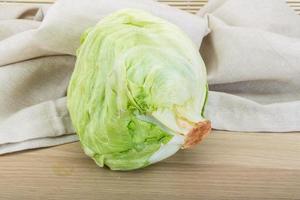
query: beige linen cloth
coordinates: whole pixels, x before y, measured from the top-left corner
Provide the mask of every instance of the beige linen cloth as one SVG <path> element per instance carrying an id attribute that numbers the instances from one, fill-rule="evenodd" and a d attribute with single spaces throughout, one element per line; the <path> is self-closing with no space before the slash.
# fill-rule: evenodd
<path id="1" fill-rule="evenodd" d="M 192 40 L 199 48 L 207 66 L 209 83 L 211 90 L 206 111 L 207 117 L 211 119 L 215 129 L 238 131 L 258 131 L 279 132 L 300 131 L 300 18 L 282 0 L 211 0 L 206 7 L 200 10 L 197 16 L 148 0 L 58 0 L 52 7 L 24 6 L 13 6 L 5 4 L 0 5 L 0 154 L 22 150 L 61 144 L 78 140 L 72 127 L 66 106 L 66 91 L 69 79 L 75 63 L 75 52 L 79 45 L 79 37 L 85 29 L 96 24 L 104 16 L 116 10 L 123 8 L 138 8 L 146 10 L 179 26 Z"/>

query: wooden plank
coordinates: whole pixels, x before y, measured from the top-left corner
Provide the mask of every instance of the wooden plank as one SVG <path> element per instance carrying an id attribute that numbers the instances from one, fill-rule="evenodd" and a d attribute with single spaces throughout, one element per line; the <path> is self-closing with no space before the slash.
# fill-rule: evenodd
<path id="1" fill-rule="evenodd" d="M 207 200 L 222 199 L 300 199 L 300 133 L 284 133 L 280 134 L 264 133 L 232 133 L 219 131 L 212 134 L 200 145 L 195 149 L 188 151 L 181 151 L 169 159 L 144 169 L 130 172 L 115 172 L 97 167 L 91 159 L 84 155 L 78 143 L 69 144 L 57 147 L 12 154 L 0 157 L 0 199 L 20 199 L 24 200 L 57 199 L 87 200 L 92 199 L 110 199 L 151 200 L 170 199 L 174 200 L 191 199 L 203 199 Z"/>

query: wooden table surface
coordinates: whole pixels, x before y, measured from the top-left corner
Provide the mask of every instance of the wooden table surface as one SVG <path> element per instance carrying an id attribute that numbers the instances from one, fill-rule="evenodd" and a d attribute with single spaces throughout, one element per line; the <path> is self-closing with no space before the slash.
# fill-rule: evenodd
<path id="1" fill-rule="evenodd" d="M 68 144 L 56 147 L 29 151 L 0 156 L 0 199 L 10 200 L 29 199 L 27 200 L 58 199 L 87 200 L 91 199 L 106 200 L 153 200 L 168 199 L 172 200 L 197 199 L 213 200 L 218 199 L 300 199 L 300 133 L 284 133 L 280 134 L 270 133 L 240 133 L 218 132 L 214 131 L 203 143 L 193 150 L 180 151 L 174 156 L 160 163 L 140 170 L 128 172 L 117 172 L 97 167 L 92 160 L 85 156 L 80 147 L 79 143 Z"/>

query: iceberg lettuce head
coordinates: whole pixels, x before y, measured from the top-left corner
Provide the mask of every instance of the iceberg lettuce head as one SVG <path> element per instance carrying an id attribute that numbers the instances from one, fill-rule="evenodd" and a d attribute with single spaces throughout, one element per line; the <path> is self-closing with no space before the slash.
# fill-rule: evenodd
<path id="1" fill-rule="evenodd" d="M 204 118 L 203 113 L 208 91 L 205 66 L 198 50 L 187 36 L 176 26 L 164 20 L 140 10 L 126 9 L 116 12 L 104 18 L 95 26 L 89 29 L 83 34 L 80 47 L 77 53 L 77 62 L 68 89 L 68 107 L 72 121 L 85 153 L 89 156 L 101 167 L 105 165 L 114 170 L 130 170 L 144 167 L 150 164 L 155 163 L 172 155 L 182 148 L 189 148 L 200 142 L 204 136 L 210 132 L 211 126 L 209 121 Z"/>

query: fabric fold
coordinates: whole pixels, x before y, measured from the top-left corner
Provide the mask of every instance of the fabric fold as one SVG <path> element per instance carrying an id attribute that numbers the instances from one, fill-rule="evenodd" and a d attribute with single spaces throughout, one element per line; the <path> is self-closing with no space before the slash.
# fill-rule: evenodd
<path id="1" fill-rule="evenodd" d="M 200 51 L 207 66 L 209 83 L 211 92 L 209 96 L 206 116 L 212 119 L 213 128 L 234 131 L 283 132 L 300 131 L 300 65 L 300 17 L 281 0 L 255 0 L 251 1 L 237 0 L 215 0 L 208 3 L 198 14 L 208 19 L 209 26 L 211 33 L 204 39 Z"/>
<path id="2" fill-rule="evenodd" d="M 38 148 L 55 146 L 59 145 L 73 142 L 78 140 L 78 139 L 77 135 L 73 135 L 66 135 L 58 137 L 54 137 L 50 138 L 47 137 L 30 140 L 27 140 L 23 142 L 6 144 L 4 145 L 0 145 L 0 155 L 15 152 L 25 150 L 35 149 Z"/>
<path id="3" fill-rule="evenodd" d="M 20 142 L 35 139 L 47 137 L 55 137 L 74 133 L 66 107 L 66 102 L 64 98 L 53 101 L 43 102 L 43 103 L 28 107 L 17 112 L 13 115 L 5 120 L 1 123 L 0 128 L 2 134 L 0 134 L 0 145 L 4 144 Z M 26 131 L 26 134 L 23 132 Z"/>

